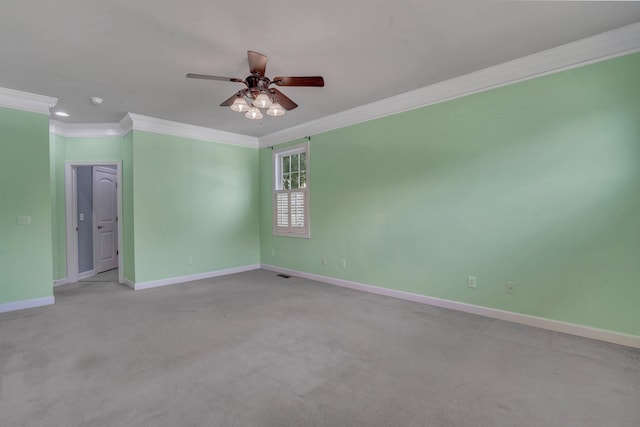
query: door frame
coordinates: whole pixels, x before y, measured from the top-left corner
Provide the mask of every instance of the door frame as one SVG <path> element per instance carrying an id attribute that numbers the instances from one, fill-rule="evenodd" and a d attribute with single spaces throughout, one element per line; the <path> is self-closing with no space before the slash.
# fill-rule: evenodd
<path id="1" fill-rule="evenodd" d="M 115 166 L 116 170 L 117 188 L 116 194 L 117 202 L 117 236 L 118 242 L 117 246 L 118 256 L 119 283 L 124 283 L 123 255 L 122 247 L 123 243 L 122 236 L 122 161 L 107 161 L 103 162 L 81 161 L 65 161 L 65 200 L 66 256 L 67 280 L 72 284 L 78 281 L 80 275 L 78 271 L 78 235 L 76 231 L 77 224 L 77 166 Z M 95 252 L 94 255 L 94 264 L 95 262 Z"/>

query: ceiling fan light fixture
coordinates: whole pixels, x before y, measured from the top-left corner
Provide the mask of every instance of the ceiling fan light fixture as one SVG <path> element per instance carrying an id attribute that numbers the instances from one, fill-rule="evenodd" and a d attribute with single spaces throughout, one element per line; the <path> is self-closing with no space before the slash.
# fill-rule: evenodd
<path id="1" fill-rule="evenodd" d="M 234 101 L 232 105 L 230 106 L 231 110 L 238 112 L 245 112 L 249 111 L 250 107 L 246 101 L 241 97 L 237 97 Z"/>
<path id="2" fill-rule="evenodd" d="M 245 79 L 210 75 L 189 73 L 185 76 L 189 78 L 231 82 L 244 84 L 246 87 L 231 96 L 220 104 L 221 107 L 230 107 L 233 111 L 245 113 L 246 118 L 258 120 L 263 118 L 263 112 L 272 117 L 281 116 L 298 107 L 298 105 L 279 90 L 271 85 L 284 86 L 324 87 L 324 80 L 322 76 L 299 76 L 277 77 L 270 79 L 264 75 L 268 57 L 254 51 L 247 51 L 248 62 L 250 74 Z M 258 109 L 267 109 L 262 112 Z"/>
<path id="3" fill-rule="evenodd" d="M 271 107 L 272 103 L 267 94 L 263 93 L 259 93 L 253 102 L 253 106 L 260 108 L 266 108 Z"/>
<path id="4" fill-rule="evenodd" d="M 276 117 L 284 115 L 286 111 L 285 110 L 278 102 L 274 102 L 271 106 L 266 112 L 266 114 L 271 116 Z"/>
<path id="5" fill-rule="evenodd" d="M 253 120 L 258 120 L 263 118 L 263 115 L 257 107 L 252 107 L 246 112 L 245 117 L 246 117 Z"/>

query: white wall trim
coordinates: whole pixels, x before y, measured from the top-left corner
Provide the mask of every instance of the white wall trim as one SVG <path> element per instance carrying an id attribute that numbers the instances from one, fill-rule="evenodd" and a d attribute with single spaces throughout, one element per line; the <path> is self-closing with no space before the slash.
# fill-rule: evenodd
<path id="1" fill-rule="evenodd" d="M 231 268 L 184 276 L 180 276 L 176 277 L 144 282 L 138 282 L 134 284 L 134 291 L 164 286 L 199 280 L 233 274 L 259 269 L 262 267 L 258 264 L 244 266 Z"/>
<path id="2" fill-rule="evenodd" d="M 183 123 L 175 122 L 136 114 L 128 113 L 133 123 L 133 129 L 138 130 L 163 134 L 206 141 L 254 148 L 258 148 L 258 138 L 256 137 L 223 131 Z"/>
<path id="3" fill-rule="evenodd" d="M 25 309 L 55 304 L 55 299 L 53 295 L 49 297 L 45 297 L 27 300 L 24 300 L 1 304 L 0 305 L 0 313 L 2 313 Z"/>
<path id="4" fill-rule="evenodd" d="M 77 210 L 76 190 L 76 168 L 79 166 L 115 166 L 116 170 L 118 186 L 117 187 L 117 214 L 119 219 L 117 227 L 118 239 L 118 252 L 119 282 L 122 283 L 124 266 L 123 248 L 124 244 L 123 237 L 123 227 L 122 223 L 123 217 L 122 172 L 122 161 L 65 161 L 65 225 L 67 269 L 67 283 L 74 283 L 79 280 L 78 263 L 77 234 L 76 230 L 77 224 L 76 214 Z"/>
<path id="5" fill-rule="evenodd" d="M 640 51 L 640 23 L 636 23 L 500 64 L 448 80 L 436 83 L 408 92 L 285 129 L 259 138 L 259 148 L 267 147 L 294 140 L 308 135 L 312 135 L 439 103 L 480 92 L 554 73 L 625 55 Z"/>
<path id="6" fill-rule="evenodd" d="M 529 315 L 481 306 L 401 291 L 325 276 L 280 267 L 266 264 L 261 264 L 262 269 L 273 271 L 338 286 L 391 297 L 483 316 L 550 330 L 635 348 L 640 348 L 640 336 L 627 334 L 580 325 Z"/>
<path id="7" fill-rule="evenodd" d="M 54 287 L 55 287 L 71 283 L 67 277 L 63 278 L 57 279 L 53 281 Z"/>
<path id="8" fill-rule="evenodd" d="M 93 137 L 121 137 L 127 134 L 130 130 L 122 127 L 120 122 L 118 123 L 64 123 L 56 120 L 50 119 L 49 126 L 49 133 L 64 137 L 90 138 Z"/>
<path id="9" fill-rule="evenodd" d="M 120 280 L 120 283 L 125 285 L 132 289 L 133 290 L 135 290 L 135 285 L 133 282 L 126 278 L 122 278 L 124 279 Z"/>
<path id="10" fill-rule="evenodd" d="M 71 164 L 67 162 L 64 166 L 65 170 L 65 228 L 66 250 L 66 258 L 67 282 L 73 283 L 78 281 L 78 267 L 77 244 L 77 233 L 76 229 L 77 225 L 75 214 L 77 212 L 76 187 L 77 178 L 76 168 Z"/>
<path id="11" fill-rule="evenodd" d="M 0 107 L 8 108 L 25 111 L 49 115 L 50 113 L 49 109 L 56 105 L 57 101 L 57 98 L 50 97 L 16 90 L 0 87 Z"/>
<path id="12" fill-rule="evenodd" d="M 122 119 L 118 122 L 118 124 L 121 129 L 123 133 L 124 136 L 133 130 L 133 121 L 129 114 L 125 114 Z"/>
<path id="13" fill-rule="evenodd" d="M 61 136 L 78 137 L 123 136 L 133 129 L 206 141 L 256 148 L 268 147 L 313 135 L 439 103 L 515 83 L 633 53 L 640 52 L 640 22 L 626 26 L 533 54 L 401 94 L 324 117 L 260 137 L 256 137 L 129 113 L 118 123 L 96 124 L 68 124 L 52 120 L 51 132 Z M 57 99 L 29 93 L 0 88 L 0 106 L 49 114 L 48 108 L 56 103 Z"/>

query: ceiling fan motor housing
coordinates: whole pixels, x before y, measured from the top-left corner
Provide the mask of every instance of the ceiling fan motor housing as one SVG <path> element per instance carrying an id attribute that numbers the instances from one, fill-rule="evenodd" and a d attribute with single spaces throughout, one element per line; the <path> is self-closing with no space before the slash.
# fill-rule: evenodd
<path id="1" fill-rule="evenodd" d="M 269 87 L 271 83 L 270 79 L 266 77 L 254 74 L 247 77 L 245 80 L 251 94 L 254 98 L 260 93 L 267 93 Z"/>

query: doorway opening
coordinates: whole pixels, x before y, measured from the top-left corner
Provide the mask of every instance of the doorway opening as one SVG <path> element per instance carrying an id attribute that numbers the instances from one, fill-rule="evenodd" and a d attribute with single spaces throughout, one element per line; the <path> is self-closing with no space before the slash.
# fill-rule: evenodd
<path id="1" fill-rule="evenodd" d="M 66 241 L 67 245 L 66 258 L 68 281 L 72 283 L 106 272 L 117 273 L 119 283 L 123 283 L 122 240 L 122 231 L 121 220 L 122 216 L 121 161 L 116 162 L 65 162 L 65 169 Z"/>

